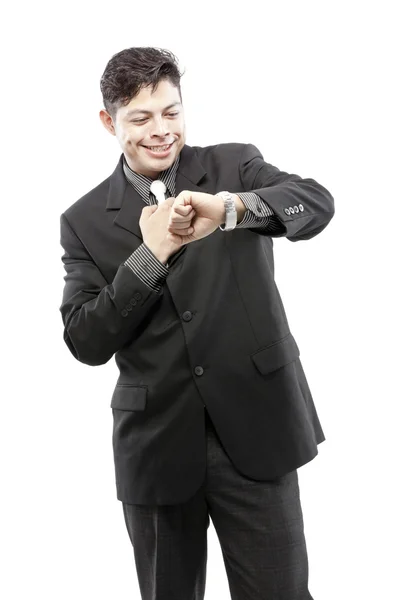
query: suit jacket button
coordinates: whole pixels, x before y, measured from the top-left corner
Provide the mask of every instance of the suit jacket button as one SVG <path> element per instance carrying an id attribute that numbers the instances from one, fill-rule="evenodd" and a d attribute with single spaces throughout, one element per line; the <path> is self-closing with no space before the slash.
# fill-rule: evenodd
<path id="1" fill-rule="evenodd" d="M 289 207 L 289 210 L 291 214 L 294 214 L 294 208 L 293 207 Z"/>
<path id="2" fill-rule="evenodd" d="M 299 213 L 299 209 L 297 205 L 295 206 L 294 207 L 294 211 L 297 213 Z"/>
<path id="3" fill-rule="evenodd" d="M 290 210 L 287 208 L 284 209 L 284 210 L 287 215 L 290 215 Z"/>
<path id="4" fill-rule="evenodd" d="M 134 298 L 133 297 L 130 301 L 130 305 L 133 306 L 135 306 L 137 304 L 137 300 Z"/>
<path id="5" fill-rule="evenodd" d="M 136 292 L 134 295 L 134 298 L 137 300 L 141 300 L 142 296 L 140 292 Z"/>
<path id="6" fill-rule="evenodd" d="M 192 319 L 192 315 L 191 311 L 185 311 L 182 316 L 183 320 L 186 321 L 190 321 Z"/>
<path id="7" fill-rule="evenodd" d="M 121 314 L 124 318 L 125 317 L 128 315 L 128 311 L 125 309 L 124 308 L 121 312 Z"/>
<path id="8" fill-rule="evenodd" d="M 126 307 L 127 312 L 128 311 L 131 311 L 132 309 L 131 303 L 130 305 L 129 303 Z"/>
<path id="9" fill-rule="evenodd" d="M 204 369 L 200 366 L 196 366 L 194 370 L 196 375 L 200 376 L 204 373 Z"/>
<path id="10" fill-rule="evenodd" d="M 304 211 L 304 208 L 302 204 L 297 205 L 299 206 L 300 211 Z"/>

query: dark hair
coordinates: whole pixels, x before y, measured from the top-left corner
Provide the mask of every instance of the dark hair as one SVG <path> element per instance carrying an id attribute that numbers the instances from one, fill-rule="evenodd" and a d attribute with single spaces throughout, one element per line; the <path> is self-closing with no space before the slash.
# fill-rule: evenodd
<path id="1" fill-rule="evenodd" d="M 179 70 L 177 58 L 169 50 L 151 47 L 133 47 L 121 51 L 113 56 L 107 64 L 100 81 L 100 87 L 103 98 L 104 107 L 114 120 L 118 108 L 126 105 L 137 95 L 143 87 L 152 86 L 152 92 L 157 89 L 159 81 L 167 79 L 177 88 L 182 102 L 180 82 L 182 75 Z"/>

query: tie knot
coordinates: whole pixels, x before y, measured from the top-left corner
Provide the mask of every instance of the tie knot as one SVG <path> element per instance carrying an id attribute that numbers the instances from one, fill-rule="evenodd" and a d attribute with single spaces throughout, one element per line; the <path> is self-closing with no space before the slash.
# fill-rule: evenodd
<path id="1" fill-rule="evenodd" d="M 151 183 L 150 187 L 150 191 L 153 193 L 157 200 L 158 204 L 162 203 L 167 197 L 166 193 L 168 191 L 164 182 L 160 180 L 155 180 Z"/>

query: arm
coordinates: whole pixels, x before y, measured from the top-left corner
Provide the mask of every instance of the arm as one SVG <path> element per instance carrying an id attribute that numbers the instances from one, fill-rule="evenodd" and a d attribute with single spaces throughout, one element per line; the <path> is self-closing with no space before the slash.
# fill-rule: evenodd
<path id="1" fill-rule="evenodd" d="M 60 217 L 61 227 L 61 245 L 65 251 L 62 260 L 66 272 L 62 303 L 60 309 L 64 325 L 64 339 L 69 349 L 76 359 L 83 363 L 94 366 L 104 364 L 122 347 L 132 340 L 138 327 L 149 314 L 153 306 L 162 297 L 162 293 L 155 293 L 125 264 L 120 265 L 112 283 L 108 284 L 83 244 L 73 230 L 64 214 Z"/>
<path id="2" fill-rule="evenodd" d="M 238 217 L 237 228 L 255 228 L 262 229 L 266 234 L 275 235 L 284 234 L 285 228 L 266 202 L 263 202 L 258 195 L 252 192 L 242 192 L 234 195 Z"/>
<path id="3" fill-rule="evenodd" d="M 156 293 L 160 293 L 163 284 L 169 273 L 168 262 L 165 264 L 157 258 L 144 242 L 126 259 L 124 264 L 130 268 L 141 280 L 145 284 Z"/>
<path id="4" fill-rule="evenodd" d="M 281 233 L 269 234 L 278 237 L 284 236 L 291 241 L 308 240 L 318 234 L 328 225 L 334 214 L 334 199 L 328 190 L 311 178 L 303 179 L 297 175 L 281 171 L 272 165 L 265 162 L 258 148 L 252 144 L 246 144 L 243 149 L 239 169 L 243 188 L 257 194 L 263 203 L 269 206 L 281 223 Z M 265 234 L 265 230 L 254 228 L 255 233 Z"/>

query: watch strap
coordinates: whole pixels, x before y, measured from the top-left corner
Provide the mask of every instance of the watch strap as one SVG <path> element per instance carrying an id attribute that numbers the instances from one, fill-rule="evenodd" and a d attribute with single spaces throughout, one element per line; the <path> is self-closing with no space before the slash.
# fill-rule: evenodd
<path id="1" fill-rule="evenodd" d="M 215 194 L 224 199 L 225 213 L 225 224 L 219 226 L 220 230 L 225 231 L 229 231 L 233 230 L 236 226 L 237 222 L 237 213 L 235 201 L 232 194 L 227 191 L 222 191 Z"/>

